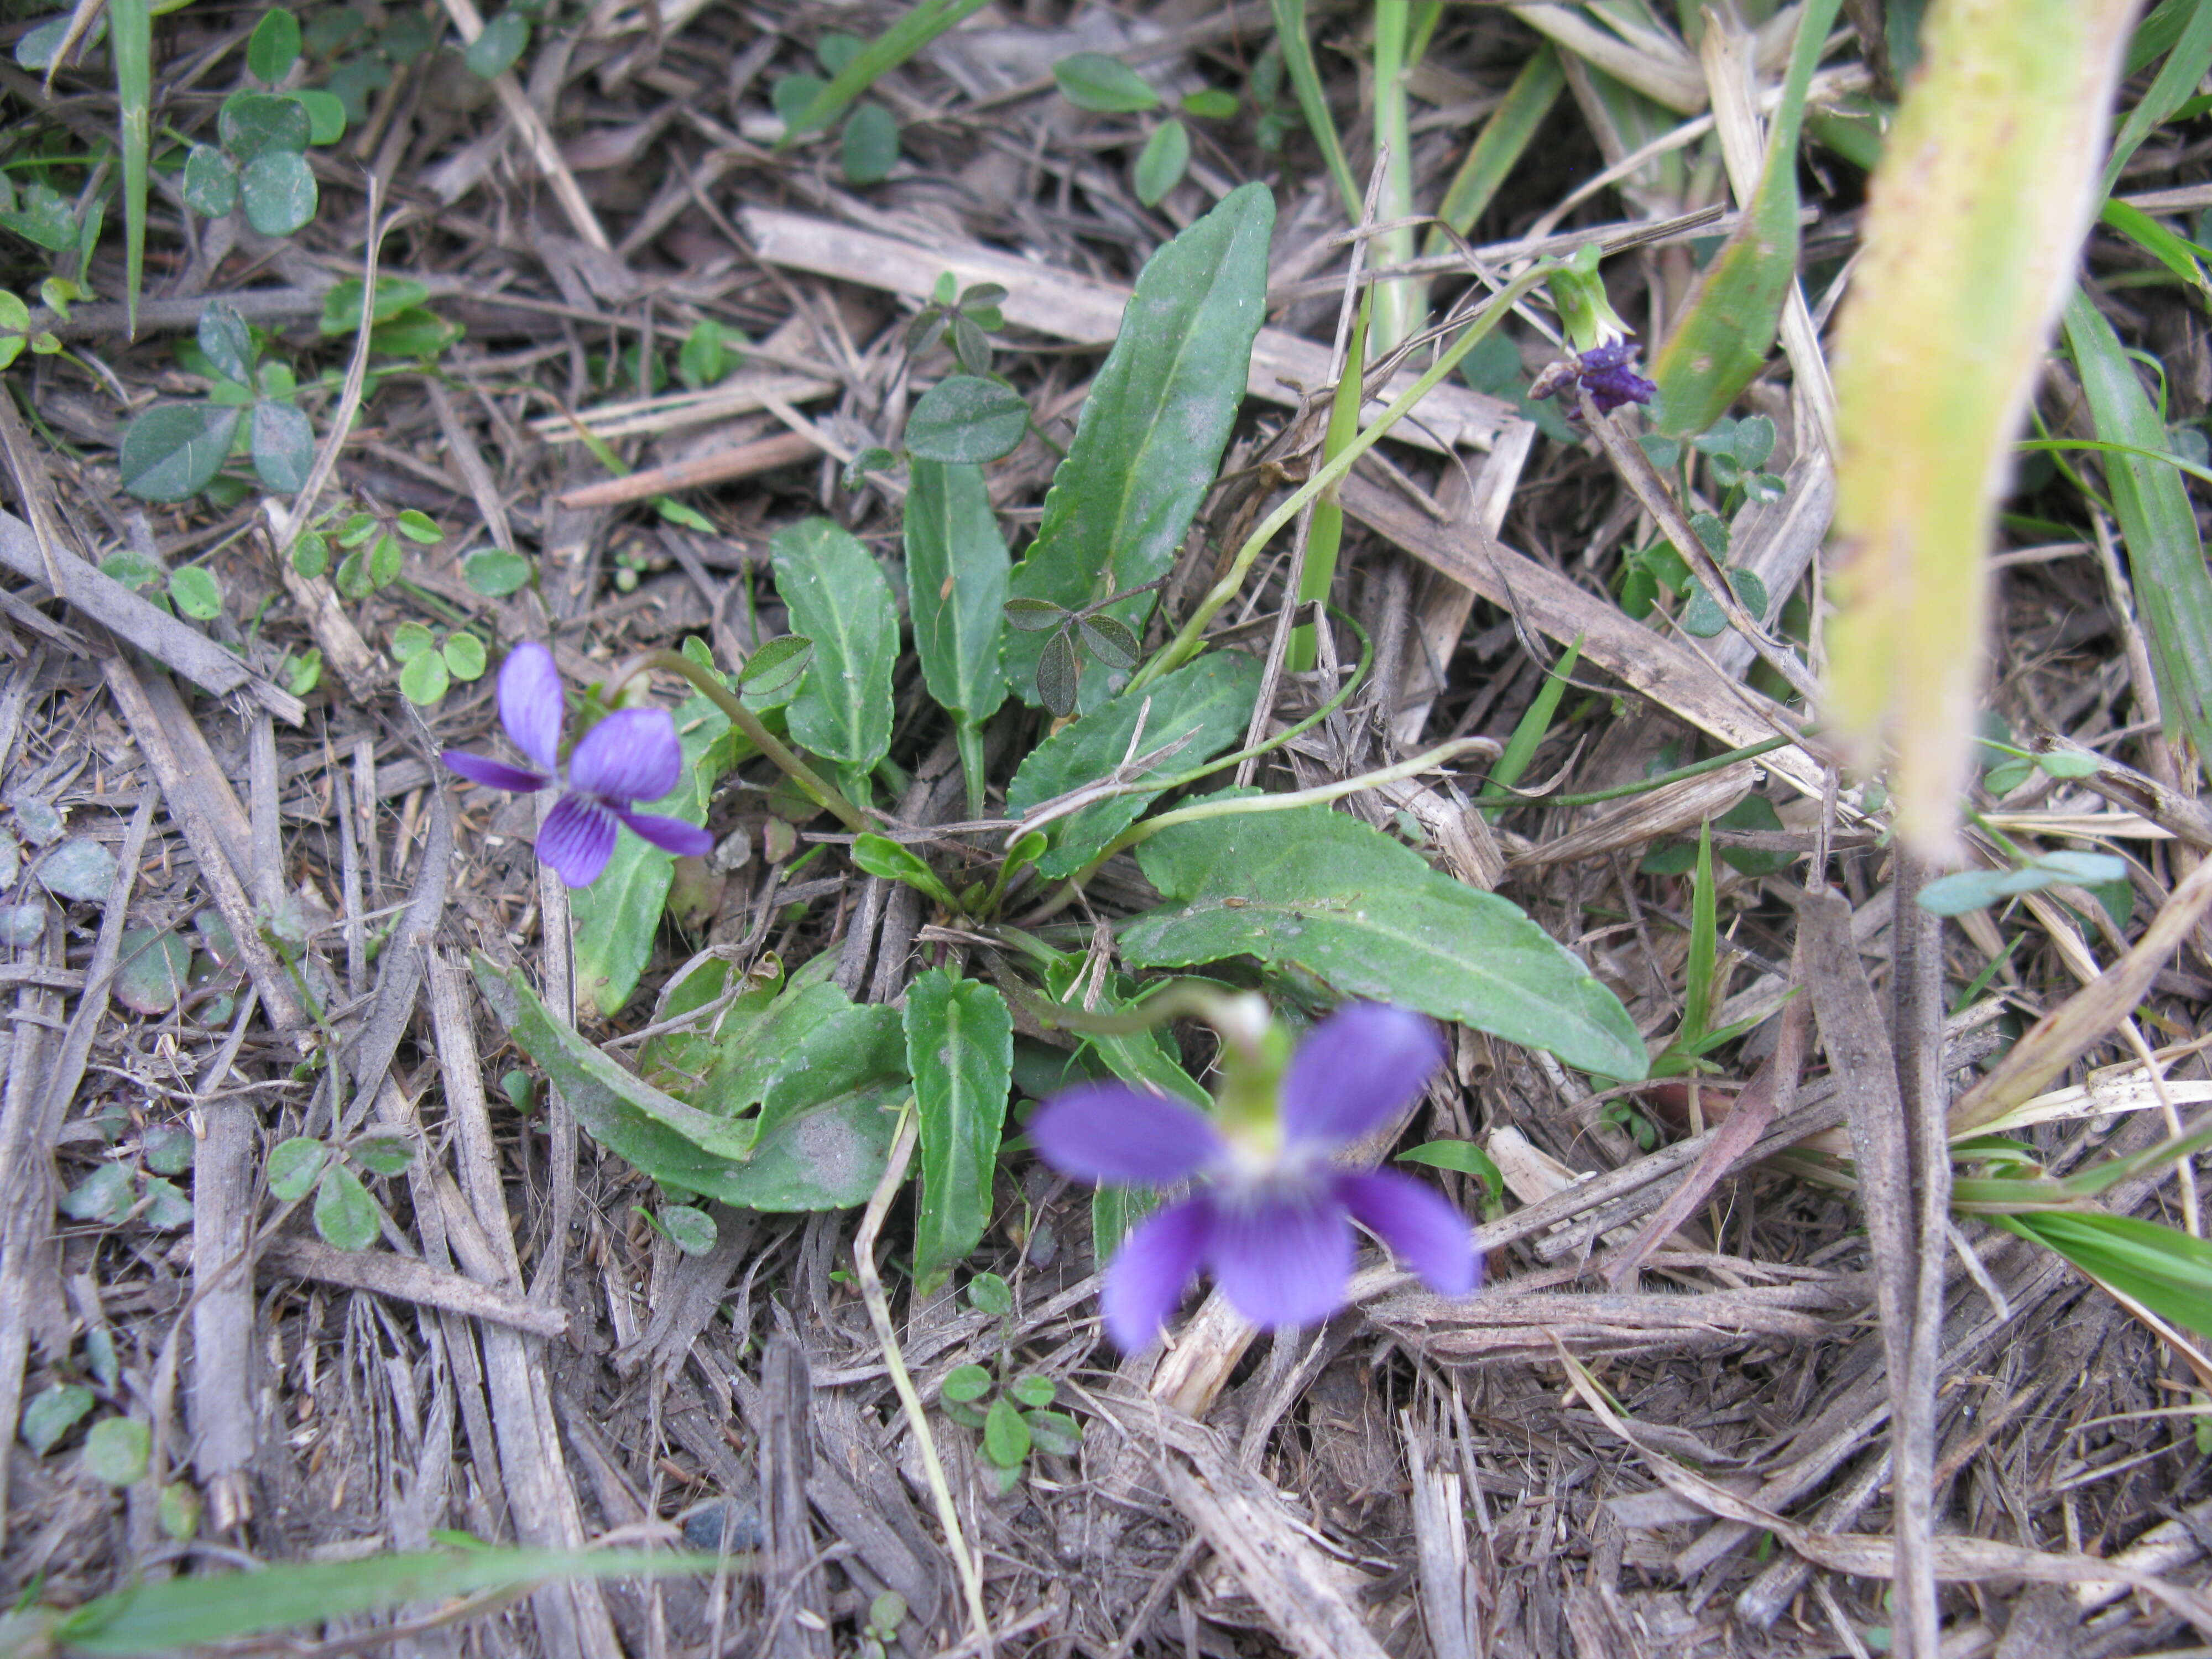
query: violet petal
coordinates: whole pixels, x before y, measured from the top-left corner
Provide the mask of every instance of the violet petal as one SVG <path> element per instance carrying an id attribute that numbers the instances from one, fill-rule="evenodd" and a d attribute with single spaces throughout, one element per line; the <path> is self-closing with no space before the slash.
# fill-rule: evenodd
<path id="1" fill-rule="evenodd" d="M 1172 1206 L 1142 1221 L 1127 1235 L 1108 1268 L 1100 1304 L 1109 1336 L 1124 1352 L 1139 1352 L 1154 1341 L 1195 1273 L 1212 1230 L 1213 1212 L 1211 1199 L 1202 1194 Z"/>
<path id="2" fill-rule="evenodd" d="M 1338 1176 L 1335 1191 L 1348 1210 L 1441 1296 L 1467 1295 L 1478 1281 L 1480 1263 L 1466 1218 L 1435 1188 L 1407 1175 L 1388 1170 Z"/>
<path id="3" fill-rule="evenodd" d="M 441 759 L 453 772 L 478 785 L 517 793 L 532 793 L 546 787 L 550 781 L 544 775 L 465 751 L 450 749 L 442 751 Z"/>
<path id="4" fill-rule="evenodd" d="M 1226 1147 L 1212 1125 L 1188 1105 L 1145 1093 L 1119 1083 L 1101 1082 L 1079 1085 L 1052 1097 L 1029 1119 L 1027 1131 L 1039 1156 L 1061 1174 L 1094 1182 L 1161 1185 L 1182 1180 L 1221 1160 Z"/>
<path id="5" fill-rule="evenodd" d="M 556 771 L 564 712 L 562 684 L 551 652 L 543 644 L 527 641 L 511 651 L 501 668 L 498 684 L 498 700 L 502 722 L 511 740 L 544 772 Z"/>
<path id="6" fill-rule="evenodd" d="M 617 839 L 617 819 L 609 809 L 572 791 L 562 794 L 541 823 L 535 842 L 538 856 L 551 866 L 571 888 L 588 885 L 602 872 L 611 855 Z"/>
<path id="7" fill-rule="evenodd" d="M 1354 1256 L 1353 1237 L 1343 1208 L 1327 1182 L 1279 1183 L 1272 1189 L 1247 1194 L 1225 1193 L 1215 1198 L 1213 1223 L 1206 1252 L 1207 1265 L 1231 1303 L 1243 1316 L 1262 1328 L 1309 1325 L 1324 1319 L 1341 1307 Z"/>
<path id="8" fill-rule="evenodd" d="M 571 787 L 611 803 L 658 800 L 674 789 L 681 775 L 683 753 L 669 712 L 658 708 L 619 710 L 604 718 L 578 741 L 569 758 L 568 779 Z"/>
<path id="9" fill-rule="evenodd" d="M 713 849 L 714 837 L 706 830 L 674 817 L 654 814 L 634 812 L 617 808 L 616 816 L 635 834 L 650 843 L 678 856 L 703 856 Z"/>
<path id="10" fill-rule="evenodd" d="M 1344 1145 L 1381 1126 L 1414 1100 L 1445 1057 L 1435 1024 L 1419 1014 L 1387 1004 L 1352 1003 L 1341 1008 L 1313 1030 L 1291 1058 L 1282 1087 L 1283 1121 L 1286 1140 L 1328 1146 Z"/>

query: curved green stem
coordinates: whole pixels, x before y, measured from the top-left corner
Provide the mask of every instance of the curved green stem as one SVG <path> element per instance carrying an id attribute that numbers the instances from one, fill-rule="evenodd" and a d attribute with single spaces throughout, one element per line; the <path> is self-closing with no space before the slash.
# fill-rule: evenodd
<path id="1" fill-rule="evenodd" d="M 604 694 L 610 703 L 623 684 L 640 672 L 655 668 L 681 675 L 726 714 L 732 723 L 811 799 L 858 834 L 871 830 L 871 821 L 836 787 L 823 778 L 775 734 L 722 684 L 714 672 L 677 651 L 664 649 L 637 654 L 619 665 L 604 684 Z"/>
<path id="2" fill-rule="evenodd" d="M 1198 653 L 1205 629 L 1222 607 L 1235 598 L 1264 548 L 1304 507 L 1347 474 L 1354 464 L 1453 370 L 1518 301 L 1541 283 L 1558 261 L 1546 259 L 1505 283 L 1476 313 L 1455 340 L 1422 375 L 1334 457 L 1316 470 L 1310 477 L 1255 527 L 1238 551 L 1229 571 L 1205 597 L 1182 630 L 1136 674 L 1127 690 L 1139 691 Z"/>
<path id="3" fill-rule="evenodd" d="M 1539 805 L 1553 808 L 1589 805 L 1648 793 L 1672 784 L 1722 770 L 1742 760 L 1754 758 L 1798 742 L 1797 736 L 1780 735 L 1642 780 L 1600 790 L 1557 796 L 1526 793 L 1507 787 L 1478 795 L 1469 804 L 1478 807 L 1502 807 L 1517 805 Z"/>

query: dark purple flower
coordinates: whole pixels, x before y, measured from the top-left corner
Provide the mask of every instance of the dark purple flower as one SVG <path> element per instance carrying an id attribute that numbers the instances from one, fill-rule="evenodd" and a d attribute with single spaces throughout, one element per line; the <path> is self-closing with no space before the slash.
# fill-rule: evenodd
<path id="1" fill-rule="evenodd" d="M 1647 404 L 1656 393 L 1656 385 L 1636 372 L 1632 365 L 1636 348 L 1625 338 L 1603 343 L 1577 356 L 1553 362 L 1539 375 L 1529 391 L 1531 398 L 1547 398 L 1577 383 L 1598 412 L 1607 413 L 1626 404 Z M 1571 418 L 1579 418 L 1579 405 L 1571 399 L 1568 407 Z"/>
<path id="2" fill-rule="evenodd" d="M 568 760 L 564 792 L 539 826 L 536 849 L 571 888 L 587 885 L 601 873 L 614 851 L 618 821 L 650 842 L 678 856 L 703 855 L 714 844 L 706 831 L 673 817 L 633 811 L 631 802 L 659 799 L 675 788 L 682 772 L 681 746 L 668 711 L 654 708 L 617 710 L 598 722 L 576 744 Z M 441 753 L 447 768 L 476 783 L 507 791 L 532 793 L 562 783 L 558 755 L 564 717 L 563 690 L 552 653 L 532 641 L 515 647 L 503 664 L 497 685 L 501 718 L 511 741 L 540 769 L 533 771 L 451 748 Z"/>
<path id="3" fill-rule="evenodd" d="M 1196 1193 L 1148 1218 L 1128 1235 L 1109 1268 L 1102 1303 L 1108 1331 L 1123 1350 L 1134 1352 L 1151 1342 L 1202 1266 L 1243 1316 L 1262 1328 L 1315 1323 L 1340 1308 L 1354 1258 L 1353 1219 L 1378 1237 L 1443 1295 L 1465 1295 L 1476 1283 L 1478 1266 L 1467 1220 L 1435 1189 L 1397 1172 L 1358 1172 L 1332 1163 L 1332 1154 L 1385 1122 L 1414 1099 L 1444 1058 L 1437 1030 L 1421 1016 L 1388 1005 L 1353 1004 L 1322 1023 L 1291 1058 L 1281 1080 L 1278 1108 L 1268 1124 L 1220 1124 L 1188 1106 L 1111 1082 L 1084 1085 L 1048 1099 L 1028 1124 L 1033 1145 L 1053 1168 L 1091 1182 L 1162 1185 L 1196 1176 Z"/>

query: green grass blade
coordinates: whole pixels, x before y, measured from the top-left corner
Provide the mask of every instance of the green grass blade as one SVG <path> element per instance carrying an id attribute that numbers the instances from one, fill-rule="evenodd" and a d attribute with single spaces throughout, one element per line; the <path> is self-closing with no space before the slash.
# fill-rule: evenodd
<path id="1" fill-rule="evenodd" d="M 2131 240 L 2203 295 L 2212 296 L 2212 283 L 2208 283 L 2204 268 L 2199 262 L 2199 246 L 2168 229 L 2164 224 L 2140 210 L 2117 199 L 2107 199 L 2100 212 L 2100 222 Z"/>
<path id="2" fill-rule="evenodd" d="M 780 149 L 832 123 L 882 75 L 908 60 L 923 47 L 981 8 L 987 0 L 925 0 L 870 44 L 810 100 L 792 122 L 777 146 Z"/>
<path id="3" fill-rule="evenodd" d="M 1681 1027 L 1674 1046 L 1690 1048 L 1701 1042 L 1709 1030 L 1711 1014 L 1711 992 L 1717 955 L 1717 916 L 1710 821 L 1701 823 L 1693 881 L 1692 915 L 1686 970 L 1685 1010 Z"/>
<path id="4" fill-rule="evenodd" d="M 1322 456 L 1324 465 L 1343 452 L 1358 433 L 1370 316 L 1370 300 L 1364 297 L 1349 341 L 1346 366 L 1335 392 Z M 1332 587 L 1343 530 L 1343 512 L 1335 490 L 1325 492 L 1316 502 L 1297 598 L 1300 605 L 1316 600 L 1326 603 Z M 1316 629 L 1310 623 L 1294 628 L 1288 646 L 1287 665 L 1292 672 L 1308 672 L 1315 666 L 1317 655 Z"/>
<path id="5" fill-rule="evenodd" d="M 2125 119 L 2114 140 L 2100 190 L 2108 196 L 2126 161 L 2156 127 L 2173 117 L 2176 111 L 2195 94 L 2208 70 L 2212 70 L 2212 0 L 2196 0 L 2149 90 Z"/>
<path id="6" fill-rule="evenodd" d="M 2107 453 L 2104 463 L 2113 508 L 2134 570 L 2136 601 L 2146 630 L 2167 728 L 2186 732 L 2200 755 L 2212 754 L 2212 578 L 2206 570 L 2202 541 L 2186 487 L 2174 467 L 2136 454 Z M 2116 333 L 2087 295 L 2077 289 L 2065 307 L 2064 328 L 2098 437 L 2138 450 L 2164 448 L 2167 434 Z"/>
<path id="7" fill-rule="evenodd" d="M 1349 218 L 1357 224 L 1361 216 L 1365 194 L 1352 173 L 1321 82 L 1308 33 L 1305 0 L 1268 0 L 1277 28 L 1284 62 L 1309 128 L 1337 185 Z"/>
<path id="8" fill-rule="evenodd" d="M 1715 259 L 1692 301 L 1656 359 L 1653 373 L 1661 393 L 1660 429 L 1679 437 L 1708 429 L 1759 374 L 1775 340 L 1785 303 L 1796 277 L 1800 245 L 1797 150 L 1808 88 L 1840 0 L 1807 0 L 1778 109 L 1772 122 L 1759 186 L 1738 228 Z"/>
<path id="9" fill-rule="evenodd" d="M 2044 1244 L 2114 1291 L 2139 1303 L 2162 1317 L 2199 1333 L 2212 1334 L 2212 1243 L 2159 1224 L 2098 1212 L 2053 1210 L 1990 1216 L 1997 1224 Z"/>
<path id="10" fill-rule="evenodd" d="M 142 286 L 145 242 L 150 137 L 152 0 L 110 0 L 110 30 L 116 70 L 126 237 L 126 316 L 129 332 L 135 338 L 137 307 Z"/>
<path id="11" fill-rule="evenodd" d="M 1831 624 L 1826 719 L 1856 765 L 1868 770 L 1891 758 L 1899 832 L 1937 857 L 1954 843 L 1959 802 L 1971 771 L 1987 609 L 1986 555 L 2031 394 L 2096 202 L 2096 169 L 2132 8 L 2127 0 L 1970 0 L 1929 11 L 1922 68 L 1906 92 L 1871 189 L 1864 249 L 1838 327 L 1835 356 L 1839 432 L 1838 615 Z"/>
<path id="12" fill-rule="evenodd" d="M 1557 50 L 1547 42 L 1540 44 L 1510 85 L 1502 102 L 1490 116 L 1446 191 L 1436 216 L 1462 237 L 1470 235 L 1475 223 L 1523 155 L 1565 85 L 1565 76 Z M 1448 245 L 1442 231 L 1431 230 L 1424 250 L 1431 255 L 1444 252 Z"/>
<path id="13" fill-rule="evenodd" d="M 1495 792 L 1511 789 L 1526 772 L 1549 728 L 1579 658 L 1582 639 L 1578 635 L 1556 665 L 1551 670 L 1516 727 L 1498 760 L 1491 771 L 1485 799 Z M 1505 808 L 1503 805 L 1488 806 L 1487 816 L 1494 822 Z"/>

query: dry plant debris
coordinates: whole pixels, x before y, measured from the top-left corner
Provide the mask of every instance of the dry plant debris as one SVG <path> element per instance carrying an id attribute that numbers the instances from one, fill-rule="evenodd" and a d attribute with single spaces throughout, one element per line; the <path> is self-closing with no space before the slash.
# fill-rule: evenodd
<path id="1" fill-rule="evenodd" d="M 2199 509 L 2211 404 L 2212 0 L 1628 4 L 593 3 L 21 4 L 0 26 L 0 1650 L 633 1656 L 1808 1656 L 2180 1653 L 2212 1638 L 2212 1283 L 2191 1126 L 2212 1101 L 2212 819 L 2198 799 L 2212 663 Z M 1036 1103 L 1077 1086 L 1163 1094 L 1158 1133 L 1210 1109 L 1261 1152 L 1234 1178 L 1218 1137 L 1109 1164 L 1222 1181 L 1174 1221 L 1319 1190 L 1431 1270 L 1427 1286 L 1370 1239 L 1343 1290 L 1188 1236 L 1161 1273 L 1230 1262 L 1152 1348 L 1117 1348 L 1099 1311 L 1108 1259 L 1152 1200 L 1057 1175 L 1022 1139 Z M 1834 356 L 1857 277 L 1911 313 L 1912 352 L 2002 340 L 2012 377 L 1950 422 L 1942 381 L 1897 385 L 1899 428 L 1987 426 L 1996 538 L 1914 593 L 1925 549 L 1874 579 L 1830 530 L 1930 509 L 1850 470 L 1886 417 Z M 1897 133 L 1975 143 L 1960 87 L 2001 58 L 2053 176 L 2033 219 L 1945 220 L 1955 270 L 1915 270 L 1875 173 Z M 1423 1012 L 1404 1110 L 1277 1146 L 1279 1068 L 1346 997 Z M 1903 733 L 1905 815 L 1817 723 L 1839 586 L 1855 612 L 1857 723 Z M 1340 1142 L 1466 1216 L 1483 1283 L 1354 1176 L 1267 1163 Z"/>

